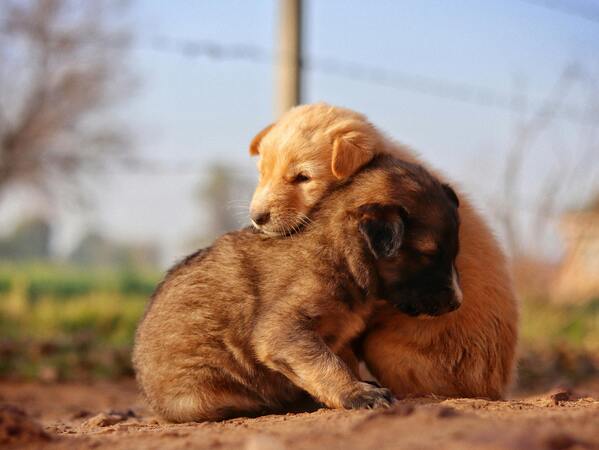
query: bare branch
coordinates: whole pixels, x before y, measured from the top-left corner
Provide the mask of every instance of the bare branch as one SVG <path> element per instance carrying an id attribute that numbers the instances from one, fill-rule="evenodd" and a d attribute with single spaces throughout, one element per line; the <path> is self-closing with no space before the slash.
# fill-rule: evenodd
<path id="1" fill-rule="evenodd" d="M 91 161 L 96 168 L 102 166 L 97 163 L 113 153 L 104 150 L 119 141 L 121 153 L 127 148 L 125 135 L 120 127 L 104 128 L 105 138 L 90 129 L 90 125 L 106 106 L 117 100 L 115 87 L 124 86 L 128 80 L 123 74 L 124 56 L 128 41 L 126 32 L 114 26 L 114 14 L 120 12 L 124 2 L 116 0 L 98 0 L 91 2 L 79 2 L 75 0 L 33 0 L 29 2 L 6 2 L 0 17 L 0 55 L 6 56 L 7 64 L 16 65 L 26 61 L 27 81 L 5 76 L 0 77 L 0 92 L 11 93 L 10 100 L 3 99 L 0 109 L 0 192 L 12 183 L 26 183 L 41 189 L 48 189 L 55 181 L 76 178 L 55 176 L 61 173 L 73 174 L 81 170 Z"/>
<path id="2" fill-rule="evenodd" d="M 515 138 L 508 152 L 504 170 L 501 196 L 502 200 L 499 210 L 496 215 L 503 228 L 507 246 L 511 255 L 515 257 L 524 248 L 520 245 L 516 220 L 516 213 L 521 207 L 519 196 L 521 176 L 524 162 L 535 142 L 543 132 L 552 122 L 571 89 L 575 81 L 579 80 L 581 76 L 579 68 L 572 64 L 564 70 L 549 96 L 533 114 L 531 118 L 522 122 L 518 125 Z"/>

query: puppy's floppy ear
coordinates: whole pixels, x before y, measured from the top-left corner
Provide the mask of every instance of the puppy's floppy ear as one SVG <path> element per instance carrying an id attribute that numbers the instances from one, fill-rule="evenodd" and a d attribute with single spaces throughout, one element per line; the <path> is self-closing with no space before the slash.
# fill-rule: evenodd
<path id="1" fill-rule="evenodd" d="M 457 194 L 449 184 L 442 184 L 442 187 L 446 194 L 452 202 L 456 208 L 458 208 L 460 203 Z"/>
<path id="2" fill-rule="evenodd" d="M 338 131 L 333 139 L 332 166 L 332 172 L 335 177 L 340 180 L 345 179 L 351 176 L 360 168 L 371 160 L 374 156 L 374 147 L 375 145 L 373 135 L 375 130 L 366 129 L 362 130 L 358 129 L 352 129 L 348 131 Z"/>
<path id="3" fill-rule="evenodd" d="M 369 248 L 376 258 L 381 258 L 394 256 L 400 248 L 403 241 L 404 233 L 404 222 L 402 218 L 403 208 L 397 205 L 385 205 L 373 203 L 362 205 L 358 210 L 359 230 L 364 237 Z"/>
<path id="4" fill-rule="evenodd" d="M 264 137 L 272 128 L 275 124 L 273 124 L 275 123 L 271 124 L 266 127 L 255 136 L 252 141 L 251 141 L 249 150 L 250 156 L 255 156 L 259 154 L 259 146 L 261 142 Z"/>

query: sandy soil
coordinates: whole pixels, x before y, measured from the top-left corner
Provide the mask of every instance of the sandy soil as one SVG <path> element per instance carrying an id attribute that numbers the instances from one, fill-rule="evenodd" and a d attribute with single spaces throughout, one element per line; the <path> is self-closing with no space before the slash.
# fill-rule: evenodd
<path id="1" fill-rule="evenodd" d="M 361 411 L 320 410 L 310 413 L 273 415 L 252 419 L 241 418 L 218 423 L 160 424 L 140 399 L 133 381 L 115 383 L 73 384 L 52 384 L 0 382 L 0 448 L 47 449 L 222 449 L 271 450 L 294 449 L 461 449 L 520 449 L 525 450 L 599 449 L 599 383 L 588 385 L 575 391 L 559 390 L 502 402 L 494 402 L 478 399 L 453 399 L 427 398 L 403 400 L 389 410 Z"/>

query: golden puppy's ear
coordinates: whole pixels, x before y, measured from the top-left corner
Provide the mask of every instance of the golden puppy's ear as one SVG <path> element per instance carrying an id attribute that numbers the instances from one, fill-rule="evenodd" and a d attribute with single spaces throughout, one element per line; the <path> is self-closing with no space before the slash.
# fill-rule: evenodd
<path id="1" fill-rule="evenodd" d="M 272 128 L 275 124 L 273 124 L 275 123 L 271 124 L 266 127 L 255 136 L 252 141 L 251 141 L 249 150 L 250 156 L 255 156 L 259 154 L 259 146 L 261 142 L 264 137 Z"/>
<path id="2" fill-rule="evenodd" d="M 338 135 L 333 141 L 332 166 L 332 172 L 335 177 L 339 179 L 345 179 L 351 176 L 360 168 L 371 160 L 374 156 L 374 146 L 373 139 L 367 134 L 357 131 L 350 131 Z"/>

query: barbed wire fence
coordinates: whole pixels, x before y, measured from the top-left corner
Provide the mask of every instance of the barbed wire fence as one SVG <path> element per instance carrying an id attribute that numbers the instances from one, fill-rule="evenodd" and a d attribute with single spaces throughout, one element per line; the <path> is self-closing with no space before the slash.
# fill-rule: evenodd
<path id="1" fill-rule="evenodd" d="M 522 103 L 522 93 L 509 94 L 487 87 L 389 69 L 333 58 L 307 56 L 301 61 L 302 71 L 335 76 L 345 79 L 388 88 L 411 92 L 443 99 L 465 103 L 480 107 L 499 109 L 509 113 L 524 114 L 536 105 L 541 105 L 542 99 L 528 99 Z M 197 40 L 160 36 L 137 44 L 137 49 L 153 51 L 179 56 L 188 60 L 241 61 L 267 65 L 276 64 L 278 53 L 262 47 L 244 44 L 225 44 L 209 40 Z M 202 170 L 201 163 L 192 159 L 170 163 L 130 156 L 121 161 L 123 169 L 137 172 L 160 173 L 187 173 Z M 593 126 L 595 123 L 586 112 L 566 104 L 548 106 L 543 114 L 556 120 L 584 126 Z M 572 81 L 587 80 L 587 75 L 580 66 L 571 63 L 564 72 L 564 76 Z"/>

